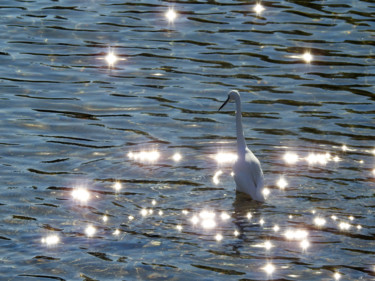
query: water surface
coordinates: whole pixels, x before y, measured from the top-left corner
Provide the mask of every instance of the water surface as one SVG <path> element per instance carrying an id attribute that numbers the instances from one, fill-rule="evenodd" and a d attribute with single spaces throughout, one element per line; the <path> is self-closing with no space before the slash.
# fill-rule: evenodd
<path id="1" fill-rule="evenodd" d="M 0 48 L 1 133 L 0 276 L 2 280 L 333 280 L 375 280 L 374 208 L 375 158 L 374 64 L 375 3 L 371 1 L 263 1 L 264 12 L 256 15 L 252 1 L 68 1 L 5 1 L 0 8 L 1 41 Z M 265 204 L 258 204 L 236 194 L 230 163 L 218 164 L 214 157 L 219 152 L 235 152 L 234 105 L 229 105 L 221 112 L 216 111 L 232 88 L 241 91 L 244 128 L 247 144 L 261 161 L 270 194 Z M 208 229 L 190 219 L 204 210 L 216 213 L 215 227 Z M 158 151 L 161 157 L 151 162 L 129 157 L 130 152 L 137 153 L 143 151 Z M 287 239 L 288 230 L 306 231 L 309 248 L 302 248 L 300 238 Z M 79 187 L 87 188 L 91 197 L 86 203 L 75 200 L 71 193 Z M 174 22 L 168 22 L 164 14 L 172 7 L 179 13 Z M 283 157 L 289 151 L 299 156 L 297 163 L 287 164 Z M 120 59 L 110 67 L 105 58 L 112 50 Z M 283 191 L 277 186 L 280 178 L 286 179 L 287 185 Z M 46 238 L 59 237 L 59 243 L 48 245 Z M 308 63 L 301 57 L 308 51 L 314 59 Z M 94 226 L 96 231 L 90 238 L 87 234 L 87 226 Z M 271 263 L 275 270 L 269 275 L 264 268 Z M 179 162 L 172 159 L 175 152 L 183 156 Z M 113 187 L 117 182 L 123 187 L 117 192 Z M 221 219 L 222 211 L 231 218 Z M 326 155 L 315 161 L 313 155 Z"/>

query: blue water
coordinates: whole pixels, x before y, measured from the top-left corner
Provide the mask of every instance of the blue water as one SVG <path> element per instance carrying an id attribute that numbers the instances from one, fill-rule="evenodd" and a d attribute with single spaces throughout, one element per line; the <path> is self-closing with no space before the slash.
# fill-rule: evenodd
<path id="1" fill-rule="evenodd" d="M 375 118 L 374 65 L 375 3 L 371 1 L 263 1 L 264 11 L 256 15 L 253 1 L 99 1 L 3 1 L 0 5 L 0 106 L 0 176 L 1 182 L 0 217 L 0 280 L 375 280 L 374 212 L 375 208 Z M 230 163 L 217 163 L 214 156 L 219 152 L 235 152 L 234 105 L 227 105 L 222 112 L 218 109 L 231 89 L 239 89 L 242 99 L 243 123 L 247 144 L 261 162 L 270 194 L 265 204 L 258 204 L 236 193 Z M 216 213 L 212 229 L 190 219 L 204 210 Z M 130 154 L 142 151 L 158 151 L 161 157 L 151 162 L 132 158 Z M 308 247 L 304 249 L 299 238 L 288 239 L 287 230 L 305 231 Z M 84 203 L 71 195 L 80 187 L 89 191 L 90 199 Z M 289 165 L 283 158 L 287 152 L 297 153 L 299 162 Z M 173 7 L 179 15 L 169 23 L 164 14 Z M 119 58 L 111 67 L 105 59 L 110 51 Z M 288 184 L 281 190 L 277 182 L 282 177 Z M 323 161 L 313 162 L 312 155 L 324 155 Z M 46 243 L 47 237 L 58 237 L 58 243 Z M 307 63 L 302 57 L 308 51 L 313 60 Z M 86 233 L 90 224 L 97 231 L 91 236 Z M 270 275 L 264 268 L 271 263 L 275 270 Z M 176 152 L 183 156 L 179 162 L 171 159 Z M 113 187 L 117 181 L 123 188 L 117 192 Z M 230 219 L 221 219 L 222 211 L 229 215 Z M 317 218 L 324 219 L 322 225 L 317 225 Z"/>

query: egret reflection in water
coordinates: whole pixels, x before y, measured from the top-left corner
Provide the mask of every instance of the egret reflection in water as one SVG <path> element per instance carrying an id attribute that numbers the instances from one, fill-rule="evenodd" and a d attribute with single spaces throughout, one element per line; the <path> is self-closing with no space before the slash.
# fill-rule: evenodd
<path id="1" fill-rule="evenodd" d="M 242 121 L 241 100 L 239 92 L 235 90 L 229 92 L 227 100 L 226 100 L 219 109 L 220 111 L 228 102 L 233 101 L 235 102 L 236 110 L 236 124 L 237 146 L 237 159 L 233 167 L 234 175 L 234 179 L 236 183 L 236 187 L 237 191 L 245 193 L 249 195 L 253 199 L 257 201 L 264 202 L 266 197 L 263 191 L 263 172 L 259 161 L 253 153 L 248 148 L 245 141 L 244 134 L 242 126 Z"/>

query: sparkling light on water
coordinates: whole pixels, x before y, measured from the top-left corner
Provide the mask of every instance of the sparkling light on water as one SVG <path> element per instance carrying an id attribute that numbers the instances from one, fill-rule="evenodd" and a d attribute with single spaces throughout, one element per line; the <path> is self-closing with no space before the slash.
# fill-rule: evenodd
<path id="1" fill-rule="evenodd" d="M 314 224 L 319 227 L 321 227 L 325 225 L 326 224 L 326 220 L 323 218 L 319 217 L 315 217 L 314 220 Z"/>
<path id="2" fill-rule="evenodd" d="M 313 57 L 311 53 L 310 52 L 306 52 L 302 55 L 302 59 L 307 63 L 311 63 L 313 59 Z"/>
<path id="3" fill-rule="evenodd" d="M 311 153 L 306 157 L 306 161 L 311 165 L 317 164 L 326 165 L 330 159 L 331 158 L 330 154 L 321 154 Z"/>
<path id="4" fill-rule="evenodd" d="M 259 3 L 258 3 L 254 6 L 253 11 L 258 15 L 259 15 L 266 9 Z"/>
<path id="5" fill-rule="evenodd" d="M 193 217 L 192 215 L 191 222 L 194 224 L 192 225 L 196 225 L 199 221 L 199 220 L 198 216 L 194 215 Z"/>
<path id="6" fill-rule="evenodd" d="M 86 203 L 90 198 L 91 197 L 89 192 L 86 188 L 82 188 L 80 187 L 78 188 L 74 188 L 71 194 L 73 198 L 74 199 L 79 201 L 83 203 Z"/>
<path id="7" fill-rule="evenodd" d="M 118 229 L 116 229 L 113 233 L 113 235 L 118 236 L 120 234 L 120 230 Z"/>
<path id="8" fill-rule="evenodd" d="M 201 222 L 201 226 L 206 229 L 211 229 L 217 226 L 215 219 L 216 215 L 214 212 L 204 210 L 200 212 L 199 216 L 202 220 Z"/>
<path id="9" fill-rule="evenodd" d="M 165 17 L 166 17 L 169 23 L 173 23 L 177 17 L 178 15 L 176 11 L 172 8 L 168 8 L 170 9 L 165 13 Z"/>
<path id="10" fill-rule="evenodd" d="M 252 217 L 252 215 L 249 211 L 246 216 L 248 220 L 249 218 L 249 221 Z"/>
<path id="11" fill-rule="evenodd" d="M 273 244 L 271 242 L 267 240 L 267 241 L 264 242 L 263 246 L 266 250 L 270 250 L 273 246 Z"/>
<path id="12" fill-rule="evenodd" d="M 60 239 L 58 235 L 52 234 L 54 235 L 50 235 L 41 239 L 42 244 L 45 244 L 47 246 L 53 246 L 57 245 L 60 241 Z"/>
<path id="13" fill-rule="evenodd" d="M 148 210 L 144 208 L 144 209 L 141 210 L 140 213 L 142 217 L 144 217 L 148 215 L 149 214 Z"/>
<path id="14" fill-rule="evenodd" d="M 287 240 L 298 240 L 300 241 L 307 238 L 308 234 L 308 232 L 304 230 L 299 230 L 299 229 L 297 230 L 287 230 L 284 234 Z"/>
<path id="15" fill-rule="evenodd" d="M 106 215 L 105 214 L 102 218 L 103 222 L 107 222 L 108 220 L 108 216 Z"/>
<path id="16" fill-rule="evenodd" d="M 122 188 L 122 184 L 121 183 L 117 181 L 117 182 L 114 183 L 113 188 L 113 190 L 114 188 L 116 192 L 119 192 Z"/>
<path id="17" fill-rule="evenodd" d="M 272 263 L 267 263 L 263 268 L 264 271 L 269 275 L 270 275 L 274 272 L 276 268 L 275 267 Z"/>
<path id="18" fill-rule="evenodd" d="M 221 219 L 224 221 L 228 220 L 229 218 L 230 220 L 230 215 L 225 212 L 222 212 L 221 215 Z"/>
<path id="19" fill-rule="evenodd" d="M 335 272 L 333 276 L 335 280 L 339 280 L 341 278 L 341 274 L 339 272 Z"/>
<path id="20" fill-rule="evenodd" d="M 265 198 L 267 198 L 270 194 L 270 188 L 269 190 L 266 186 L 265 188 L 263 188 L 262 192 Z"/>
<path id="21" fill-rule="evenodd" d="M 172 158 L 175 162 L 179 162 L 182 158 L 182 155 L 179 153 L 175 153 L 172 157 Z"/>
<path id="22" fill-rule="evenodd" d="M 88 237 L 90 237 L 94 236 L 96 232 L 96 228 L 94 226 L 90 225 L 86 227 L 85 232 Z"/>
<path id="23" fill-rule="evenodd" d="M 277 182 L 277 186 L 281 189 L 285 189 L 286 186 L 287 188 L 288 183 L 282 176 Z"/>
<path id="24" fill-rule="evenodd" d="M 113 51 L 111 51 L 106 55 L 105 59 L 107 62 L 109 66 L 109 67 L 113 67 L 114 65 L 118 60 L 118 58 Z"/>
<path id="25" fill-rule="evenodd" d="M 349 223 L 345 222 L 341 222 L 339 225 L 339 228 L 342 230 L 349 230 L 351 226 Z"/>
<path id="26" fill-rule="evenodd" d="M 213 179 L 212 179 L 214 184 L 216 185 L 220 183 L 219 176 L 223 173 L 220 169 L 219 171 L 217 171 L 213 177 Z"/>
<path id="27" fill-rule="evenodd" d="M 180 226 L 179 223 L 176 227 L 176 228 L 178 231 L 182 231 L 183 228 L 181 224 Z"/>
<path id="28" fill-rule="evenodd" d="M 310 242 L 306 239 L 302 240 L 300 243 L 300 247 L 304 250 L 305 250 L 310 246 Z"/>
<path id="29" fill-rule="evenodd" d="M 222 234 L 219 233 L 215 235 L 215 240 L 219 242 L 222 241 L 223 237 Z"/>
<path id="30" fill-rule="evenodd" d="M 277 225 L 274 225 L 273 230 L 274 232 L 278 232 L 280 229 L 281 228 Z"/>
<path id="31" fill-rule="evenodd" d="M 286 152 L 283 157 L 284 161 L 288 164 L 294 164 L 298 162 L 299 158 L 297 154 L 293 152 Z"/>
<path id="32" fill-rule="evenodd" d="M 130 152 L 128 153 L 128 157 L 132 160 L 143 162 L 153 162 L 157 161 L 160 157 L 160 153 L 156 150 L 151 150 L 153 151 L 146 151 L 134 152 Z"/>
<path id="33" fill-rule="evenodd" d="M 225 164 L 227 163 L 231 164 L 235 162 L 236 161 L 238 157 L 236 153 L 224 152 L 220 152 L 216 154 L 214 158 L 218 164 Z"/>

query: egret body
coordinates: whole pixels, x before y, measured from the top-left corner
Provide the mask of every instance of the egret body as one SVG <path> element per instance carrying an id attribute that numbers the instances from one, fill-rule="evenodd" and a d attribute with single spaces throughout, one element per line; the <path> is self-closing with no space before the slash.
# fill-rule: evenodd
<path id="1" fill-rule="evenodd" d="M 234 178 L 236 185 L 236 190 L 247 194 L 253 199 L 257 201 L 264 202 L 265 198 L 263 191 L 263 186 L 264 178 L 260 163 L 256 157 L 247 146 L 245 140 L 242 124 L 241 101 L 239 91 L 233 90 L 229 92 L 227 100 L 223 104 L 219 109 L 220 111 L 229 101 L 234 101 L 236 106 L 236 123 L 237 145 L 237 152 L 238 156 L 237 160 L 234 164 L 233 169 L 234 174 Z"/>

